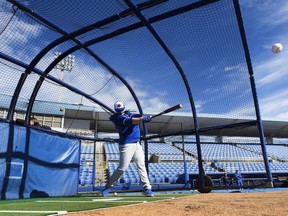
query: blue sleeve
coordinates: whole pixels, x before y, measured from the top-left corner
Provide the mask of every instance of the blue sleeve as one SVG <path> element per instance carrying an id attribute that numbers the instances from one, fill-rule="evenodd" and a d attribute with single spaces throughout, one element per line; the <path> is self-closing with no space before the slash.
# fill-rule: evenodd
<path id="1" fill-rule="evenodd" d="M 143 116 L 139 114 L 134 114 L 128 111 L 125 111 L 126 116 L 128 115 L 129 117 L 123 117 L 125 118 L 123 122 L 123 124 L 128 125 L 132 125 L 132 118 L 137 118 Z"/>
<path id="2" fill-rule="evenodd" d="M 123 124 L 123 123 L 125 119 L 125 117 L 121 115 L 112 115 L 110 118 L 111 122 L 112 121 L 117 125 L 119 125 Z"/>
<path id="3" fill-rule="evenodd" d="M 140 114 L 132 114 L 131 118 L 132 117 L 138 118 L 143 116 Z"/>
<path id="4" fill-rule="evenodd" d="M 123 123 L 125 125 L 131 125 L 132 123 L 132 117 L 128 117 L 130 118 L 124 118 Z"/>

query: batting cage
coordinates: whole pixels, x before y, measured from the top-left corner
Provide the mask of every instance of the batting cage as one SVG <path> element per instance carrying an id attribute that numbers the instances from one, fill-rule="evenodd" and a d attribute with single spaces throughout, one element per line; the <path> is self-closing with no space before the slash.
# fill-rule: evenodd
<path id="1" fill-rule="evenodd" d="M 74 195 L 79 191 L 89 188 L 93 191 L 102 187 L 119 164 L 118 134 L 109 117 L 114 114 L 114 103 L 122 100 L 127 110 L 142 115 L 152 116 L 151 122 L 140 123 L 142 148 L 145 154 L 145 164 L 153 190 L 159 188 L 195 188 L 202 192 L 210 192 L 213 188 L 223 186 L 220 180 L 225 171 L 232 176 L 237 169 L 241 171 L 244 183 L 243 187 L 259 183 L 272 186 L 273 178 L 270 165 L 280 164 L 287 167 L 287 158 L 280 159 L 278 155 L 271 156 L 264 133 L 250 56 L 238 0 L 184 0 L 180 1 L 154 0 L 122 0 L 112 1 L 76 0 L 72 1 L 58 0 L 39 1 L 31 0 L 0 0 L 1 13 L 0 38 L 0 67 L 1 79 L 0 108 L 1 114 L 0 177 L 1 199 Z M 141 183 L 133 160 L 115 186 L 129 182 L 136 189 Z M 280 152 L 286 151 L 287 146 L 279 145 Z M 36 118 L 37 124 L 30 122 L 32 117 Z"/>

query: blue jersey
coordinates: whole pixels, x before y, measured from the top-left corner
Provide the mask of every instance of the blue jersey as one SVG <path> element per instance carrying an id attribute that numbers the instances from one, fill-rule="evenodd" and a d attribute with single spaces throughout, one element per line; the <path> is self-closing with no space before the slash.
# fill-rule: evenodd
<path id="1" fill-rule="evenodd" d="M 241 180 L 242 178 L 242 177 L 241 173 L 237 172 L 238 173 L 234 173 L 236 174 L 234 175 L 236 180 Z"/>
<path id="2" fill-rule="evenodd" d="M 111 116 L 110 119 L 114 124 L 117 131 L 118 131 L 119 135 L 119 144 L 135 143 L 136 142 L 140 141 L 140 129 L 139 124 L 132 124 L 132 117 L 141 117 L 141 115 L 137 114 L 132 114 L 131 112 L 127 111 L 126 110 L 123 114 L 117 113 Z"/>

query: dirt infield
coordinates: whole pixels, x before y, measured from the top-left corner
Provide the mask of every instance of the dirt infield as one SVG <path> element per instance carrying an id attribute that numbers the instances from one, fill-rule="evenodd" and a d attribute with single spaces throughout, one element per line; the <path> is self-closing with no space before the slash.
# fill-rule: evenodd
<path id="1" fill-rule="evenodd" d="M 70 214 L 70 215 L 87 216 L 91 215 L 106 216 L 163 216 L 201 216 L 229 216 L 233 215 L 248 216 L 288 216 L 288 191 L 264 192 L 244 192 L 238 193 L 214 193 L 202 194 L 174 199 L 156 202 L 147 203 L 139 205 L 120 207 L 109 209 Z"/>

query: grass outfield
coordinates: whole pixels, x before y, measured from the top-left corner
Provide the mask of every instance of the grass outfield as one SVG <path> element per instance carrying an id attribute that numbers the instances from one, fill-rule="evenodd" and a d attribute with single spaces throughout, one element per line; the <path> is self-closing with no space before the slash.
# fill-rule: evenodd
<path id="1" fill-rule="evenodd" d="M 107 197 L 101 197 L 98 195 L 89 195 L 85 195 L 70 197 L 54 197 L 33 199 L 5 200 L 0 200 L 0 216 L 4 215 L 11 216 L 26 216 L 31 215 L 36 216 L 61 214 L 80 211 L 100 209 L 101 208 L 106 208 L 119 206 L 139 204 L 148 202 L 171 199 L 190 195 L 192 194 L 157 194 L 153 197 L 146 197 L 142 195 L 138 194 L 125 194 L 111 195 Z"/>

